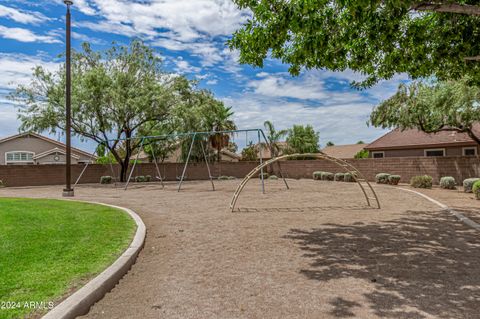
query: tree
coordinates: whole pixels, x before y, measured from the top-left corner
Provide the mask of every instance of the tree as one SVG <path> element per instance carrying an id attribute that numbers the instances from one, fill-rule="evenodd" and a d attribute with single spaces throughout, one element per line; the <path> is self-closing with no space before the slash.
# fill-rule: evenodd
<path id="1" fill-rule="evenodd" d="M 241 153 L 243 162 L 244 161 L 255 161 L 258 159 L 256 147 L 251 140 L 248 145 L 243 149 Z"/>
<path id="2" fill-rule="evenodd" d="M 369 156 L 369 151 L 363 149 L 363 150 L 360 151 L 355 154 L 354 157 L 356 159 L 361 159 L 368 158 Z"/>
<path id="3" fill-rule="evenodd" d="M 135 139 L 136 132 L 148 122 L 160 122 L 166 119 L 179 94 L 173 91 L 173 83 L 178 79 L 163 72 L 161 68 L 162 62 L 151 49 L 138 40 L 133 40 L 129 46 L 117 45 L 103 52 L 94 52 L 88 43 L 83 43 L 83 51 L 72 53 L 72 131 L 75 135 L 92 140 L 104 145 L 121 166 L 120 180 L 125 181 L 130 158 L 140 143 L 140 139 Z M 47 130 L 52 133 L 65 130 L 65 98 L 64 94 L 65 80 L 65 66 L 52 73 L 40 66 L 34 69 L 32 84 L 25 86 L 21 84 L 11 96 L 12 99 L 19 101 L 19 117 L 22 123 L 21 130 L 43 131 Z M 125 151 L 122 157 L 118 149 L 120 138 L 126 139 L 123 146 Z"/>
<path id="4" fill-rule="evenodd" d="M 223 131 L 236 130 L 237 128 L 233 120 L 231 119 L 234 113 L 231 107 L 225 107 L 223 103 L 219 101 L 215 101 L 215 103 L 212 103 L 204 109 L 203 114 L 207 122 L 206 126 L 208 131 Z M 229 146 L 230 142 L 230 138 L 231 134 L 225 133 L 217 133 L 219 134 L 210 135 L 209 137 L 210 145 L 217 150 L 217 161 L 220 162 L 221 160 L 221 150 Z"/>
<path id="5" fill-rule="evenodd" d="M 329 146 L 334 146 L 335 144 L 331 141 L 327 142 L 326 144 L 327 148 Z"/>
<path id="6" fill-rule="evenodd" d="M 366 79 L 357 85 L 364 87 L 370 86 L 382 79 L 387 79 L 398 73 L 406 73 L 414 79 L 432 76 L 442 80 L 457 79 L 465 75 L 480 83 L 480 50 L 480 10 L 479 1 L 448 0 L 430 1 L 413 0 L 355 1 L 327 0 L 299 0 L 295 1 L 279 0 L 233 0 L 239 7 L 251 10 L 253 15 L 240 30 L 236 31 L 228 45 L 233 49 L 239 49 L 241 62 L 260 67 L 269 56 L 279 59 L 284 63 L 290 65 L 290 73 L 297 76 L 302 69 L 327 69 L 335 71 L 350 69 L 366 75 Z"/>
<path id="7" fill-rule="evenodd" d="M 288 133 L 288 130 L 281 130 L 277 131 L 271 121 L 264 121 L 264 126 L 267 132 L 266 137 L 267 137 L 268 145 L 267 145 L 271 152 L 271 156 L 272 158 L 280 156 L 279 155 L 281 150 L 280 145 L 280 140 L 285 137 Z"/>
<path id="8" fill-rule="evenodd" d="M 362 145 L 360 144 L 365 144 L 365 142 L 361 140 L 359 141 L 355 144 Z"/>
<path id="9" fill-rule="evenodd" d="M 397 127 L 403 130 L 415 128 L 428 133 L 433 133 L 441 131 L 454 131 L 467 134 L 475 141 L 480 144 L 480 132 L 474 130 L 474 124 L 480 120 L 480 88 L 476 86 L 470 86 L 468 78 L 457 81 L 449 81 L 432 83 L 420 82 L 414 82 L 409 86 L 402 84 L 393 96 L 376 106 L 371 115 L 369 123 L 377 127 L 388 128 Z"/>
<path id="10" fill-rule="evenodd" d="M 289 130 L 289 134 L 286 141 L 288 146 L 288 153 L 319 153 L 319 133 L 315 131 L 311 125 L 304 126 L 302 125 L 295 125 Z"/>

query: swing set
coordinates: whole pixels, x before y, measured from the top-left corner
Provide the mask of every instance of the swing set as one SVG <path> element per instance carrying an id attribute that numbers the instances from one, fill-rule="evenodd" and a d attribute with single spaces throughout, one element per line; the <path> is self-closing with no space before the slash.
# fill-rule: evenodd
<path id="1" fill-rule="evenodd" d="M 162 139 L 174 139 L 180 141 L 191 140 L 188 150 L 187 156 L 184 163 L 181 175 L 176 177 L 178 181 L 177 191 L 180 191 L 185 180 L 187 171 L 191 158 L 195 142 L 199 143 L 201 147 L 201 154 L 206 165 L 207 172 L 210 180 L 213 192 L 215 190 L 215 186 L 206 150 L 203 142 L 205 137 L 208 138 L 220 134 L 237 135 L 245 132 L 246 142 L 248 146 L 248 133 L 256 133 L 259 149 L 259 164 L 263 165 L 263 158 L 261 142 L 265 142 L 265 145 L 270 145 L 262 129 L 244 129 L 242 130 L 208 131 L 198 132 L 194 132 L 159 135 L 146 136 L 118 139 L 107 140 L 106 143 L 116 142 L 130 140 L 140 140 L 137 152 L 123 190 L 127 190 L 130 184 L 141 153 L 145 153 L 145 146 L 153 145 L 154 141 Z M 155 179 L 160 181 L 163 189 L 164 187 L 164 178 L 161 173 L 158 161 L 154 151 L 149 153 L 152 157 L 156 172 Z M 265 177 L 263 167 L 260 169 L 261 191 L 265 194 Z M 118 179 L 111 160 L 109 164 L 114 183 L 116 188 Z M 74 188 L 79 183 L 90 163 L 86 163 L 83 169 L 74 184 Z M 289 188 L 288 184 L 281 170 L 280 163 L 277 162 L 280 174 L 287 188 Z"/>

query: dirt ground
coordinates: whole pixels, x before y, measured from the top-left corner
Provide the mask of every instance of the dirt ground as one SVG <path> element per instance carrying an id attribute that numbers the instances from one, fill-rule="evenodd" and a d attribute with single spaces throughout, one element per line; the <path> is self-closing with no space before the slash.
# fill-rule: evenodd
<path id="1" fill-rule="evenodd" d="M 96 185 L 79 186 L 76 190 L 76 199 L 105 202 L 131 208 L 141 216 L 147 226 L 147 238 L 145 246 L 133 268 L 109 294 L 94 306 L 85 318 L 347 318 L 478 318 L 480 299 L 480 239 L 479 232 L 469 228 L 421 197 L 389 187 L 375 186 L 383 206 L 381 210 L 367 208 L 357 184 L 306 180 L 289 180 L 291 190 L 285 190 L 281 181 L 267 181 L 267 194 L 261 195 L 258 179 L 247 186 L 238 203 L 241 212 L 231 213 L 227 207 L 239 180 L 216 182 L 217 191 L 211 192 L 209 182 L 187 182 L 179 194 L 172 183 L 162 190 L 161 185 L 135 185 L 127 191 Z M 0 196 L 60 197 L 61 187 L 52 187 L 0 189 Z M 463 207 L 479 204 L 470 199 L 460 198 L 451 202 Z M 441 202 L 458 193 L 432 190 Z"/>

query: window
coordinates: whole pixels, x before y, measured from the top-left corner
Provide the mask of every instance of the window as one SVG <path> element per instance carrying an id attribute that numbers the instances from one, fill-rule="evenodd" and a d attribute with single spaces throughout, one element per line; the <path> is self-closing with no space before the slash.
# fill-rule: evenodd
<path id="1" fill-rule="evenodd" d="M 477 148 L 475 147 L 464 147 L 463 150 L 463 155 L 466 156 L 476 156 L 477 154 Z"/>
<path id="2" fill-rule="evenodd" d="M 445 149 L 428 149 L 430 150 L 425 150 L 424 153 L 426 157 L 441 157 L 445 156 Z"/>
<path id="3" fill-rule="evenodd" d="M 5 156 L 6 156 L 6 164 L 13 164 L 17 163 L 24 164 L 28 164 L 33 163 L 33 158 L 34 154 L 33 152 L 21 151 L 18 151 L 14 152 L 7 152 Z"/>
<path id="4" fill-rule="evenodd" d="M 375 158 L 384 158 L 385 156 L 384 157 L 384 152 L 372 152 L 372 157 Z"/>

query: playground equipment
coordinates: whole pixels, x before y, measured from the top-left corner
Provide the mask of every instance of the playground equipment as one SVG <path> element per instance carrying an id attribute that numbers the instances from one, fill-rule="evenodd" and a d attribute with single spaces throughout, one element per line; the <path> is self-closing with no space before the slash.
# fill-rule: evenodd
<path id="1" fill-rule="evenodd" d="M 351 164 L 345 161 L 325 154 L 321 152 L 320 153 L 296 154 L 285 155 L 274 158 L 262 163 L 255 168 L 248 174 L 245 177 L 238 186 L 233 196 L 230 204 L 230 208 L 232 212 L 235 210 L 236 203 L 242 191 L 250 179 L 260 172 L 263 178 L 263 169 L 268 166 L 274 163 L 278 163 L 284 159 L 300 157 L 315 157 L 319 159 L 327 160 L 341 167 L 344 171 L 352 173 L 354 180 L 359 186 L 366 200 L 368 206 L 376 208 L 380 210 L 380 203 L 376 193 L 366 178 Z M 375 207 L 371 204 L 375 204 Z"/>
<path id="2" fill-rule="evenodd" d="M 187 157 L 183 166 L 182 173 L 179 179 L 177 191 L 180 191 L 185 179 L 188 167 L 191 157 L 194 144 L 196 141 L 200 142 L 203 158 L 205 162 L 209 178 L 212 186 L 212 190 L 215 190 L 215 187 L 206 152 L 204 146 L 199 137 L 207 137 L 219 134 L 236 134 L 245 133 L 246 141 L 248 140 L 248 133 L 256 133 L 258 145 L 261 145 L 262 139 L 266 145 L 270 145 L 262 129 L 244 129 L 242 130 L 206 131 L 207 132 L 192 132 L 182 133 L 163 135 L 145 136 L 111 140 L 106 141 L 106 143 L 130 140 L 135 140 L 139 141 L 139 146 L 137 150 L 136 157 L 130 170 L 123 190 L 127 190 L 131 181 L 141 153 L 144 152 L 144 147 L 155 140 L 171 138 L 181 140 L 191 138 L 191 141 Z M 159 167 L 158 162 L 155 156 L 154 152 L 152 152 L 157 174 L 156 179 L 159 179 L 164 187 L 163 179 Z M 265 193 L 265 188 L 263 168 L 260 168 L 261 174 L 261 187 L 262 193 Z M 74 184 L 75 187 L 77 185 L 90 163 L 87 163 Z M 288 184 L 282 172 L 280 163 L 277 164 L 281 176 L 287 188 L 289 188 Z M 259 162 L 261 166 L 263 164 L 262 147 L 259 147 Z M 110 167 L 116 186 L 117 180 L 118 180 L 114 171 L 112 163 L 110 163 Z"/>

